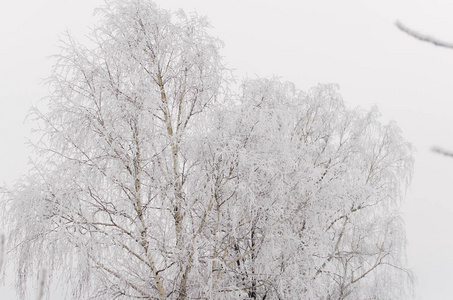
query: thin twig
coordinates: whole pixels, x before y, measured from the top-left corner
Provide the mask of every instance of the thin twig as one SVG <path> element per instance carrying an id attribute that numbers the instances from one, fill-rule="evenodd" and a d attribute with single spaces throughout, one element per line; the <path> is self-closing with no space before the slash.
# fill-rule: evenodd
<path id="1" fill-rule="evenodd" d="M 435 38 L 428 35 L 425 35 L 418 32 L 409 28 L 403 24 L 399 21 L 396 21 L 395 24 L 397 28 L 409 35 L 419 40 L 426 42 L 431 43 L 437 46 L 453 49 L 453 44 L 447 42 L 441 41 Z"/>

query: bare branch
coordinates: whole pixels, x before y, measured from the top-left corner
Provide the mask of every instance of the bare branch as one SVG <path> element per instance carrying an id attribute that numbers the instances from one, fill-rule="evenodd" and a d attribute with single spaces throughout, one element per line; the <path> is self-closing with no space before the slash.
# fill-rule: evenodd
<path id="1" fill-rule="evenodd" d="M 399 21 L 396 21 L 395 24 L 397 28 L 409 35 L 419 40 L 430 43 L 434 44 L 434 45 L 446 48 L 453 49 L 453 43 L 450 43 L 438 40 L 437 38 L 431 37 L 432 36 L 422 34 L 406 26 Z"/>
<path id="2" fill-rule="evenodd" d="M 433 146 L 432 151 L 446 156 L 453 157 L 453 152 L 448 151 L 440 148 L 438 147 L 434 147 Z"/>

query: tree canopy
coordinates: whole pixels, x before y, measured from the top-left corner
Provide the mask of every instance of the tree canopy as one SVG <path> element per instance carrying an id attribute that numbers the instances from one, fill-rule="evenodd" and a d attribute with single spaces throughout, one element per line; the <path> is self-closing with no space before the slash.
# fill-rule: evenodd
<path id="1" fill-rule="evenodd" d="M 50 77 L 46 111 L 34 110 L 39 138 L 34 146 L 37 155 L 30 172 L 6 191 L 2 201 L 4 212 L 2 219 L 7 232 L 7 258 L 16 258 L 18 291 L 25 295 L 27 280 L 42 274 L 48 286 L 55 275 L 69 282 L 73 299 L 363 299 L 402 299 L 411 295 L 410 272 L 406 270 L 404 225 L 399 212 L 399 204 L 412 172 L 411 146 L 403 138 L 395 123 L 381 124 L 376 108 L 369 111 L 346 108 L 335 84 L 321 84 L 305 92 L 277 79 L 244 79 L 236 91 L 219 52 L 223 43 L 209 35 L 207 19 L 195 15 L 163 10 L 150 1 L 109 1 L 99 11 L 102 21 L 92 30 L 90 45 L 82 45 L 70 36 L 65 40 Z"/>

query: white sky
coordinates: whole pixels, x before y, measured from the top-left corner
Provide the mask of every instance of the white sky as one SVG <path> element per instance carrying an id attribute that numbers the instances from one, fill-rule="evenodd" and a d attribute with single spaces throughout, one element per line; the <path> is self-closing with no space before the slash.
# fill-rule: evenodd
<path id="1" fill-rule="evenodd" d="M 290 0 L 231 0 L 227 1 L 207 0 L 156 0 L 162 7 L 197 12 L 208 17 L 214 27 L 212 32 L 225 42 L 224 55 L 229 67 L 236 69 L 239 76 L 278 76 L 305 90 L 318 83 L 334 82 L 340 84 L 343 97 L 349 105 L 367 108 L 377 104 L 385 120 L 395 119 L 402 129 L 405 137 L 417 147 L 415 172 L 412 186 L 408 193 L 404 207 L 409 245 L 409 262 L 417 277 L 417 299 L 452 299 L 453 240 L 450 235 L 453 225 L 453 158 L 444 157 L 429 151 L 433 145 L 453 150 L 453 50 L 444 49 L 420 42 L 397 30 L 393 24 L 397 18 L 412 28 L 453 43 L 453 2 L 445 0 L 383 0 L 379 1 L 335 0 L 302 1 Z M 23 123 L 29 106 L 46 94 L 41 80 L 49 74 L 51 62 L 46 58 L 57 52 L 57 36 L 67 29 L 77 36 L 88 32 L 87 27 L 94 22 L 93 9 L 104 2 L 99 0 L 23 0 L 19 1 L 3 1 L 0 10 L 0 183 L 10 182 L 27 171 L 28 150 L 25 145 L 25 137 L 29 135 L 29 125 Z M 0 299 L 16 299 L 9 287 L 0 287 Z"/>

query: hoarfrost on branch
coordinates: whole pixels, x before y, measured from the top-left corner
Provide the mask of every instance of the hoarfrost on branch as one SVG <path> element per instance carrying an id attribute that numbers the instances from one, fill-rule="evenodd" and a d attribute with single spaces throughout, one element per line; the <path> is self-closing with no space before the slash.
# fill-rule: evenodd
<path id="1" fill-rule="evenodd" d="M 111 1 L 99 11 L 103 21 L 91 32 L 91 47 L 82 45 L 70 37 L 66 38 L 49 81 L 50 91 L 46 113 L 34 109 L 40 139 L 34 145 L 37 155 L 31 171 L 10 188 L 3 199 L 5 225 L 8 230 L 7 257 L 16 257 L 18 290 L 24 295 L 28 278 L 37 278 L 48 286 L 56 273 L 71 285 L 71 295 L 76 299 L 253 299 L 399 299 L 411 294 L 410 272 L 405 269 L 405 237 L 403 223 L 398 210 L 401 194 L 409 180 L 412 168 L 411 148 L 394 123 L 380 124 L 378 112 L 347 109 L 335 85 L 319 85 L 304 93 L 291 84 L 274 79 L 244 79 L 239 91 L 230 90 L 232 82 L 219 53 L 222 43 L 208 34 L 208 24 L 204 18 L 162 10 L 150 1 Z"/>

